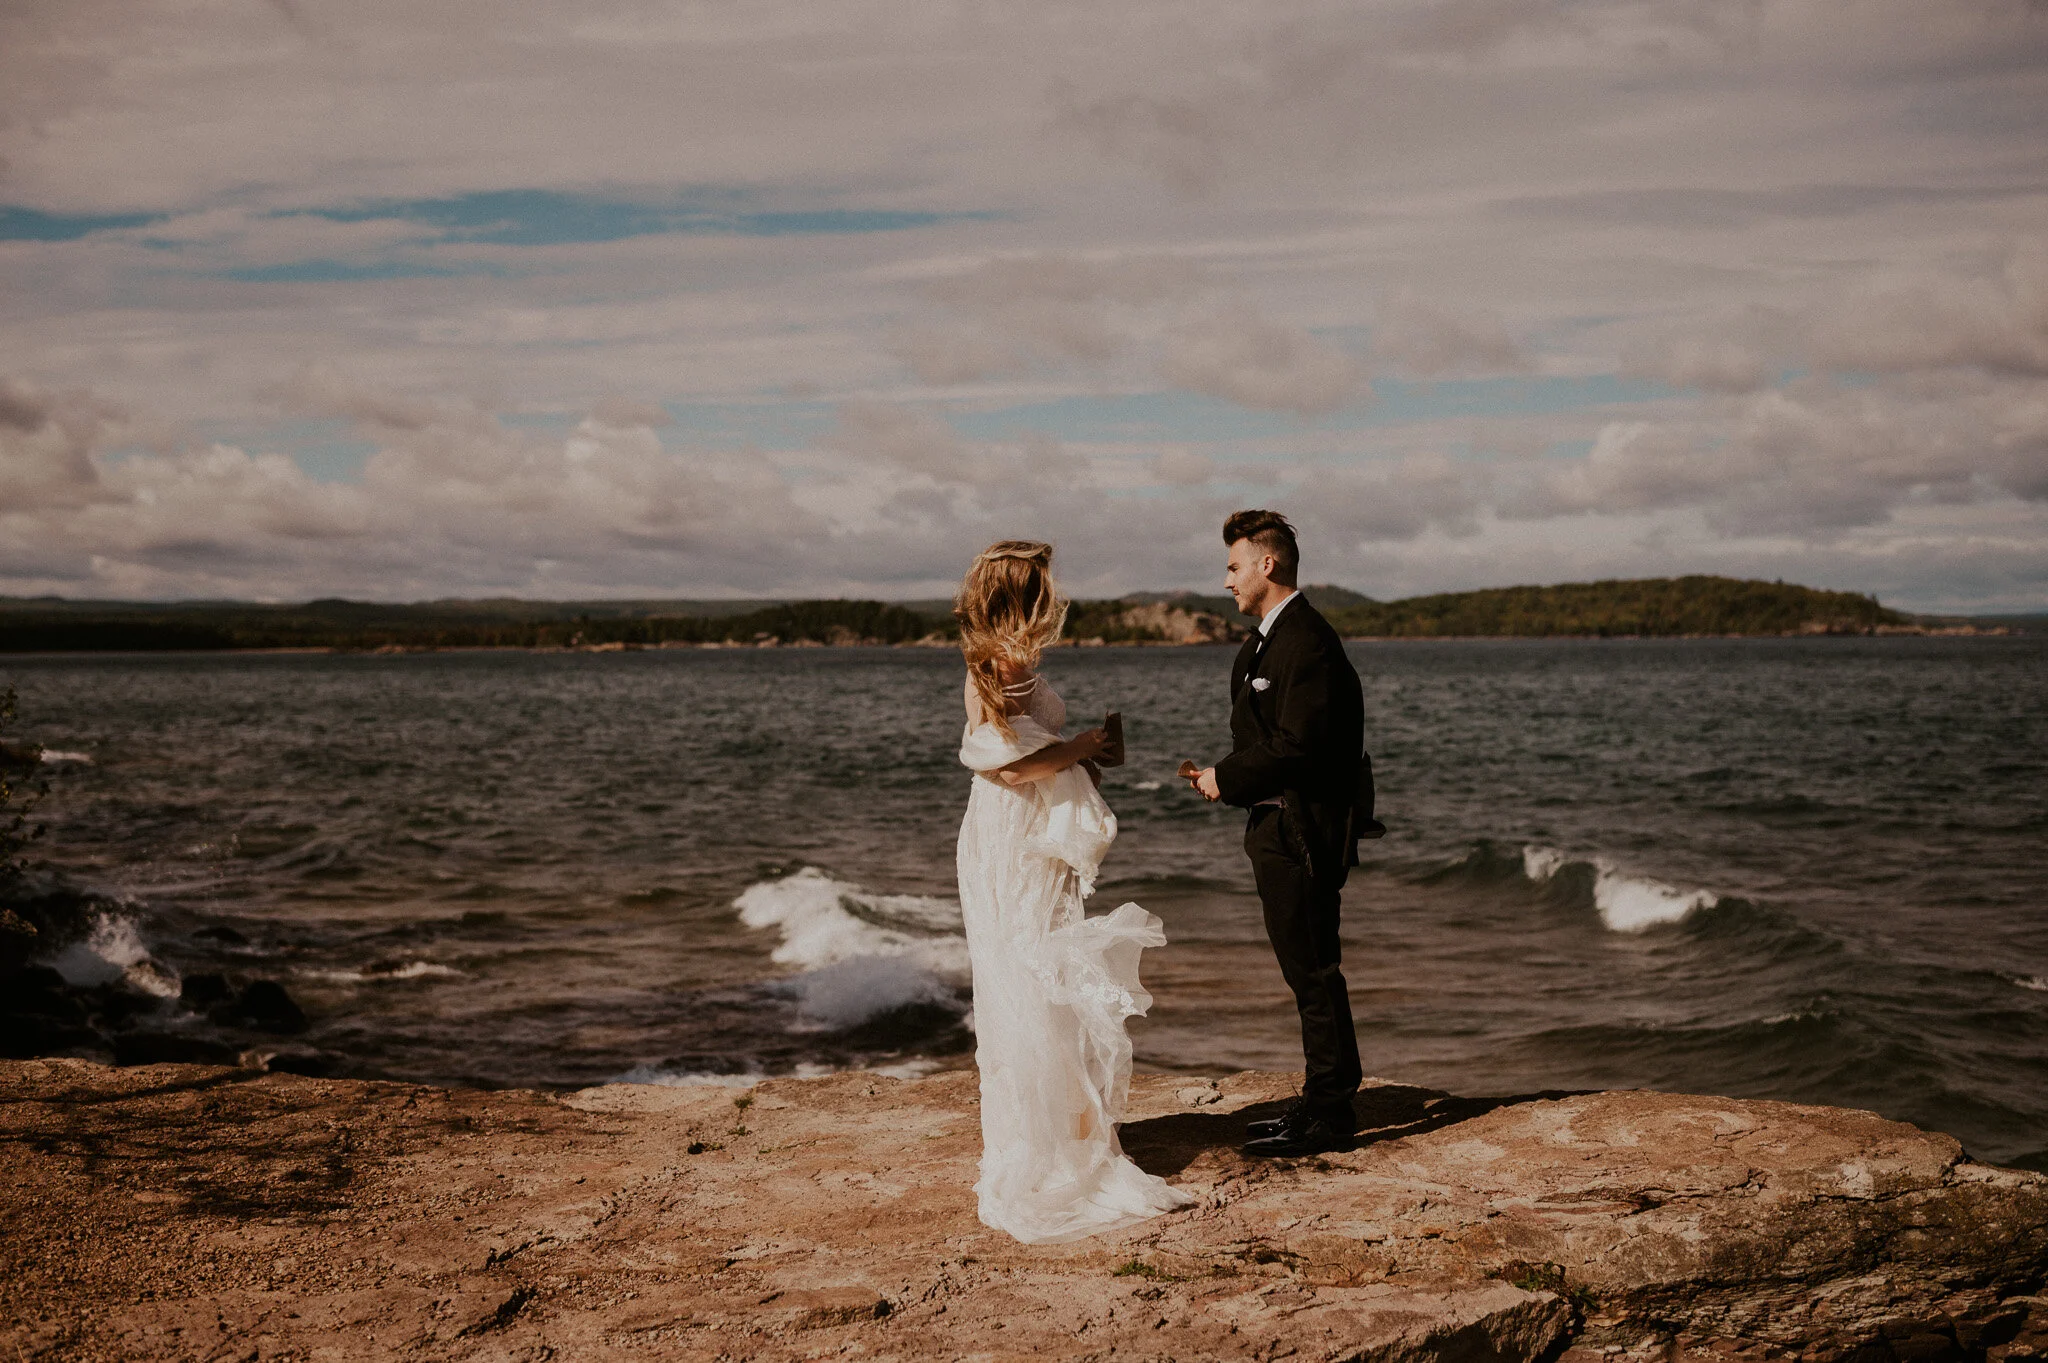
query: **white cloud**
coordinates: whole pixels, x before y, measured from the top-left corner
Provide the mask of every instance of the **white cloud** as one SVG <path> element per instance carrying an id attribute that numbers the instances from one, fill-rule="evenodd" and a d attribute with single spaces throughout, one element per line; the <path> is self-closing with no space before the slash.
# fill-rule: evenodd
<path id="1" fill-rule="evenodd" d="M 1052 364 L 1106 367 L 1156 331 L 1158 310 L 1184 302 L 1204 289 L 1203 271 L 1189 262 L 1165 258 L 1087 258 L 1070 255 L 1038 254 L 990 259 L 928 285 L 925 295 L 947 311 L 946 321 L 919 321 L 898 331 L 893 349 L 920 378 L 929 383 L 960 383 Z"/>
<path id="2" fill-rule="evenodd" d="M 10 320 L 0 331 L 0 442 L 0 586 L 140 594 L 927 590 L 996 533 L 1051 534 L 1080 581 L 1118 588 L 1210 580 L 1215 520 L 1238 497 L 1297 499 L 1349 571 L 1413 585 L 1689 564 L 1850 575 L 1927 600 L 2048 598 L 2040 583 L 2048 300 L 2037 110 L 2048 106 L 2048 12 L 2019 0 L 1778 0 L 1752 5 L 1595 0 L 1393 0 L 1386 4 L 924 6 L 886 0 L 713 9 L 606 1 L 422 7 L 378 0 L 332 10 L 77 0 L 0 12 L 0 201 L 55 216 L 140 213 L 152 220 L 57 241 L 0 241 Z M 760 230 L 554 240 L 473 241 L 488 223 L 427 221 L 466 193 L 538 190 L 616 206 L 682 199 L 797 215 Z M 935 212 L 942 220 L 903 231 L 810 230 L 801 214 Z M 1369 405 L 1368 364 L 1419 379 Z M 306 477 L 337 443 L 356 482 Z"/>
<path id="3" fill-rule="evenodd" d="M 1880 524 L 1914 501 L 1976 502 L 2004 498 L 2048 500 L 2048 398 L 1982 382 L 1918 387 L 1894 385 L 1842 389 L 1822 384 L 1764 392 L 1732 403 L 1721 418 L 1677 423 L 1609 422 L 1583 459 L 1551 461 L 1516 486 L 1509 482 L 1499 503 L 1504 514 L 1527 518 L 1685 508 L 1702 509 L 1708 525 L 1731 537 L 1793 535 L 1823 542 L 1845 528 Z"/>
<path id="4" fill-rule="evenodd" d="M 1715 393 L 1752 393 L 1765 387 L 1773 376 L 1772 358 L 1764 349 L 1734 338 L 1690 335 L 1664 337 L 1629 357 L 1628 367 L 1632 372 L 1662 379 L 1682 387 L 1703 389 Z"/>
<path id="5" fill-rule="evenodd" d="M 1176 447 L 1160 452 L 1150 463 L 1150 473 L 1160 482 L 1173 485 L 1192 486 L 1207 483 L 1217 475 L 1216 463 L 1206 456 L 1181 447 Z"/>
<path id="6" fill-rule="evenodd" d="M 20 512 L 85 506 L 106 496 L 94 455 L 120 421 L 120 412 L 87 392 L 52 393 L 18 380 L 0 381 L 0 506 Z"/>
<path id="7" fill-rule="evenodd" d="M 1974 367 L 2001 373 L 2048 379 L 2048 239 L 2011 252 L 1998 273 L 1990 277 L 1959 277 L 1953 273 L 1916 280 L 1873 285 L 1844 301 L 1819 323 L 1814 347 L 1820 359 L 1834 368 L 1893 372 L 1952 367 Z"/>
<path id="8" fill-rule="evenodd" d="M 1470 470 L 1437 452 L 1406 455 L 1390 467 L 1369 471 L 1353 468 L 1309 470 L 1299 484 L 1300 494 L 1307 499 L 1300 519 L 1317 537 L 1346 548 L 1376 541 L 1412 541 L 1431 530 L 1459 538 L 1475 533 L 1484 494 Z"/>
<path id="9" fill-rule="evenodd" d="M 1366 375 L 1358 361 L 1299 327 L 1270 321 L 1248 306 L 1239 306 L 1202 317 L 1176 328 L 1166 339 L 1159 372 L 1176 385 L 1255 408 L 1309 415 L 1331 412 L 1366 393 Z"/>
<path id="10" fill-rule="evenodd" d="M 1478 372 L 1518 372 L 1528 370 L 1530 363 L 1498 318 L 1484 315 L 1461 315 L 1434 305 L 1409 290 L 1401 290 L 1379 308 L 1375 321 L 1373 355 L 1424 376 Z"/>

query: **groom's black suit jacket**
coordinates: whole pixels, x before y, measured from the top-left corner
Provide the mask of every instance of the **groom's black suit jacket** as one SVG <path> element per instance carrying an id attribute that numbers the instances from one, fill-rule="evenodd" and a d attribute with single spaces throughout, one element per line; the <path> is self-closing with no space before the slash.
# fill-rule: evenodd
<path id="1" fill-rule="evenodd" d="M 1254 631 L 1236 656 L 1231 675 L 1233 752 L 1214 766 L 1222 801 L 1247 808 L 1277 796 L 1285 803 L 1286 838 L 1317 880 L 1343 880 L 1345 867 L 1356 863 L 1356 838 L 1373 833 L 1369 760 L 1363 754 L 1363 705 L 1360 681 L 1335 631 L 1303 596 L 1294 598 L 1279 615 L 1269 637 Z M 1270 683 L 1262 689 L 1253 684 L 1258 677 Z"/>

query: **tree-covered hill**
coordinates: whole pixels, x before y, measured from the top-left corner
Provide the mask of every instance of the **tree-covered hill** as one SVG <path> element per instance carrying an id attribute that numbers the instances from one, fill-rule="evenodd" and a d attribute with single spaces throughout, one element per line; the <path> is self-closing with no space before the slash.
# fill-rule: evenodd
<path id="1" fill-rule="evenodd" d="M 899 605 L 874 601 L 726 602 L 662 601 L 630 602 L 450 601 L 398 604 L 327 600 L 291 605 L 221 602 L 164 604 L 0 599 L 0 652 L 321 648 L 352 649 L 696 644 L 734 642 L 902 643 L 933 631 L 933 621 Z"/>
<path id="2" fill-rule="evenodd" d="M 892 603 L 856 600 L 749 602 L 646 601 L 558 602 L 507 600 L 383 604 L 330 599 L 286 606 L 238 602 L 136 603 L 0 598 L 0 652 L 324 648 L 356 650 L 476 647 L 654 646 L 723 643 L 908 643 L 954 633 L 943 602 Z M 1500 588 L 1379 602 L 1339 586 L 1309 586 L 1305 593 L 1347 637 L 1774 635 L 1910 629 L 1916 622 L 1866 596 L 1778 583 L 1692 575 L 1680 578 Z M 1078 641 L 1171 642 L 1220 638 L 1249 624 L 1225 597 L 1180 593 L 1134 593 L 1116 601 L 1077 601 L 1069 617 L 1067 636 Z"/>
<path id="3" fill-rule="evenodd" d="M 1880 628 L 1910 628 L 1913 620 L 1862 594 L 1819 590 L 1791 584 L 1698 575 L 1684 577 L 1499 588 L 1377 602 L 1344 592 L 1345 601 L 1323 603 L 1330 589 L 1311 587 L 1304 592 L 1347 637 L 1455 637 L 1773 635 L 1812 633 L 1867 633 Z"/>

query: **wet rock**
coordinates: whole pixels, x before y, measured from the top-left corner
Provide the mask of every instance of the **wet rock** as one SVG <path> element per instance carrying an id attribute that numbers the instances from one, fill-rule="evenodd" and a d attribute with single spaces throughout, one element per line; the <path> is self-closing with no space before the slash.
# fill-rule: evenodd
<path id="1" fill-rule="evenodd" d="M 192 935 L 195 939 L 215 941 L 227 945 L 247 945 L 250 940 L 247 936 L 233 927 L 222 925 L 210 925 L 196 930 Z"/>
<path id="2" fill-rule="evenodd" d="M 89 1026 L 90 1009 L 56 971 L 47 967 L 31 965 L 0 973 L 0 1054 L 11 1058 L 105 1052 L 101 1036 Z"/>
<path id="3" fill-rule="evenodd" d="M 210 1009 L 209 1016 L 216 1021 L 228 1025 L 239 1024 L 278 1034 L 290 1034 L 304 1031 L 309 1024 L 303 1011 L 282 985 L 268 979 L 259 979 L 250 982 L 237 991 L 233 998 Z"/>
<path id="4" fill-rule="evenodd" d="M 0 880 L 0 906 L 35 930 L 38 941 L 35 951 L 47 956 L 88 935 L 99 917 L 118 908 L 112 901 L 75 886 L 59 874 L 46 868 L 38 867 Z"/>
<path id="5" fill-rule="evenodd" d="M 195 1012 L 202 1012 L 232 1000 L 234 990 L 225 975 L 215 972 L 205 972 L 184 976 L 181 983 L 180 1002 L 186 1009 Z"/>
<path id="6" fill-rule="evenodd" d="M 88 1025 L 89 1010 L 55 970 L 40 966 L 27 966 L 0 974 L 0 1054 L 14 1059 L 43 1055 L 105 1053 L 99 1034 Z"/>
<path id="7" fill-rule="evenodd" d="M 0 998 L 8 1015 L 39 1016 L 72 1023 L 84 1023 L 88 1012 L 78 995 L 56 970 L 46 966 L 30 965 L 9 973 L 0 984 Z"/>
<path id="8" fill-rule="evenodd" d="M 42 944 L 40 935 L 34 925 L 10 909 L 0 907 L 0 975 L 19 969 L 40 951 Z"/>
<path id="9" fill-rule="evenodd" d="M 157 996 L 127 988 L 121 983 L 82 987 L 76 993 L 86 1003 L 92 1023 L 102 1030 L 121 1029 L 164 1012 L 165 1000 Z"/>

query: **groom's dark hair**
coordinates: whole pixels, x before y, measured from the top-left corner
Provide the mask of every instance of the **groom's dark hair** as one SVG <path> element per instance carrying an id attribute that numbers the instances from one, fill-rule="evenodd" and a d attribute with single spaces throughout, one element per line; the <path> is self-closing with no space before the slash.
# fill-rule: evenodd
<path id="1" fill-rule="evenodd" d="M 1253 509 L 1235 512 L 1223 524 L 1223 541 L 1228 546 L 1247 539 L 1261 552 L 1271 555 L 1276 562 L 1270 580 L 1284 586 L 1296 586 L 1299 552 L 1294 529 L 1282 514 L 1269 510 Z"/>

